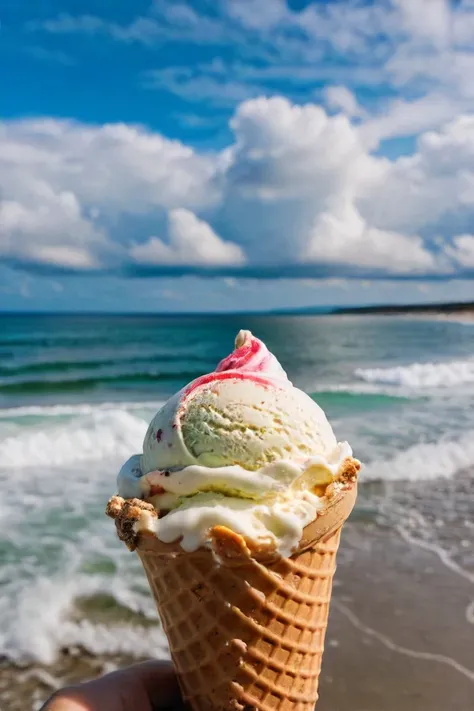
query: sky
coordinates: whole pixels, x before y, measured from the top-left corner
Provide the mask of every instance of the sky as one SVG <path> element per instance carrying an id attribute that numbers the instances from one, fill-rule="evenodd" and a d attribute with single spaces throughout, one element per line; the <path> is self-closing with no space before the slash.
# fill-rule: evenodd
<path id="1" fill-rule="evenodd" d="M 155 311 L 231 311 L 384 303 L 430 302 L 474 299 L 474 0 L 134 0 L 2 0 L 0 12 L 0 310 Z"/>

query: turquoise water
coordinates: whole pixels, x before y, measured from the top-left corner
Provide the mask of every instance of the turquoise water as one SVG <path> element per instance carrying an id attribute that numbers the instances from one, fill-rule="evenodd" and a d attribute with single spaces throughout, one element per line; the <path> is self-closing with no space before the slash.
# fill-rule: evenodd
<path id="1" fill-rule="evenodd" d="M 348 439 L 365 466 L 361 478 L 361 507 L 370 510 L 372 491 L 417 482 L 455 476 L 458 471 L 474 465 L 474 325 L 442 321 L 376 317 L 280 317 L 230 316 L 208 317 L 111 316 L 12 316 L 0 316 L 0 514 L 6 534 L 0 548 L 0 651 L 13 658 L 52 661 L 59 647 L 80 645 L 94 652 L 164 653 L 165 643 L 158 627 L 149 623 L 157 617 L 137 562 L 116 539 L 112 523 L 103 516 L 104 505 L 114 489 L 116 472 L 125 458 L 140 449 L 147 424 L 161 402 L 191 379 L 210 370 L 230 351 L 238 329 L 250 328 L 277 355 L 293 382 L 311 394 L 326 411 L 339 439 Z M 102 624 L 104 599 L 112 601 L 114 623 Z"/>

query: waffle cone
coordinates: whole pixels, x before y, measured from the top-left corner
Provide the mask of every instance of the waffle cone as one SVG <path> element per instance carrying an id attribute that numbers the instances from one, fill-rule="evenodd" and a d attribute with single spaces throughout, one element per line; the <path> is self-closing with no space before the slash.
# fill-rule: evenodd
<path id="1" fill-rule="evenodd" d="M 331 596 L 332 582 L 341 532 L 339 528 L 313 545 L 292 556 L 265 563 L 250 558 L 244 563 L 229 565 L 216 563 L 211 551 L 201 550 L 183 555 L 168 554 L 148 548 L 138 550 L 156 601 L 184 697 L 195 711 L 253 710 L 312 711 L 318 697 L 318 684 Z"/>

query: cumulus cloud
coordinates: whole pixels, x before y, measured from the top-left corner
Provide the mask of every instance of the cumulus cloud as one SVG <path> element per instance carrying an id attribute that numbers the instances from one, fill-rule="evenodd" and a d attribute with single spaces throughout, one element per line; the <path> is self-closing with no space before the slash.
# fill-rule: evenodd
<path id="1" fill-rule="evenodd" d="M 370 186 L 361 198 L 361 206 L 368 220 L 384 228 L 395 229 L 409 233 L 422 232 L 430 237 L 450 238 L 469 230 L 474 216 L 474 115 L 464 115 L 450 122 L 438 131 L 428 131 L 419 136 L 415 153 L 392 162 L 384 160 L 381 174 Z"/>
<path id="2" fill-rule="evenodd" d="M 353 201 L 346 199 L 335 205 L 331 211 L 324 211 L 319 215 L 311 232 L 307 247 L 307 257 L 311 261 L 364 266 L 372 269 L 386 271 L 388 267 L 392 273 L 430 274 L 436 267 L 434 256 L 426 249 L 420 237 L 415 235 L 409 236 L 392 231 L 382 230 L 369 225 L 357 210 Z"/>
<path id="3" fill-rule="evenodd" d="M 246 261 L 242 250 L 238 245 L 223 241 L 205 221 L 200 219 L 188 209 L 175 209 L 168 214 L 168 243 L 157 237 L 151 237 L 147 242 L 133 246 L 130 250 L 131 258 L 140 263 L 147 265 L 201 265 L 205 266 L 226 265 L 239 265 Z"/>
<path id="4" fill-rule="evenodd" d="M 170 208 L 197 203 L 201 205 L 214 196 L 207 185 L 215 169 L 215 162 L 208 157 L 199 155 L 191 148 L 140 127 L 118 123 L 99 126 L 89 126 L 75 122 L 47 119 L 6 122 L 0 125 L 0 159 L 2 168 L 0 175 L 3 198 L 14 190 L 30 196 L 38 194 L 48 185 L 54 190 L 65 189 L 70 191 L 86 204 L 96 203 L 104 209 L 116 209 L 120 203 L 125 211 L 146 212 L 157 204 Z M 30 172 L 25 171 L 26 164 Z"/>
<path id="5" fill-rule="evenodd" d="M 0 125 L 0 255 L 6 261 L 29 268 L 49 266 L 72 270 L 100 270 L 131 271 L 146 267 L 157 273 L 194 271 L 226 275 L 360 276 L 373 277 L 462 276 L 473 272 L 474 167 L 474 116 L 466 115 L 448 123 L 440 130 L 422 132 L 412 155 L 391 160 L 372 153 L 363 126 L 357 125 L 343 112 L 331 117 L 319 104 L 295 105 L 285 98 L 260 98 L 241 103 L 230 124 L 235 136 L 229 146 L 216 153 L 203 153 L 140 127 L 120 124 L 99 126 L 53 120 L 24 120 Z"/>
<path id="6" fill-rule="evenodd" d="M 218 167 L 218 161 L 197 154 L 190 148 L 139 127 L 117 124 L 92 127 L 73 122 L 48 119 L 0 123 L 0 247 L 2 257 L 20 263 L 49 263 L 58 267 L 83 269 L 117 265 L 126 246 L 127 236 L 123 234 L 124 246 L 121 242 L 122 223 L 139 218 L 152 220 L 169 209 L 180 207 L 206 206 L 214 200 L 213 176 Z"/>
<path id="7" fill-rule="evenodd" d="M 17 199 L 5 200 L 0 204 L 0 248 L 3 259 L 13 262 L 24 262 L 33 265 L 51 264 L 73 269 L 89 269 L 98 266 L 95 253 L 106 241 L 104 233 L 81 214 L 81 209 L 75 194 L 66 191 L 54 192 L 49 186 L 41 185 L 36 195 L 31 195 L 24 201 L 19 194 Z"/>

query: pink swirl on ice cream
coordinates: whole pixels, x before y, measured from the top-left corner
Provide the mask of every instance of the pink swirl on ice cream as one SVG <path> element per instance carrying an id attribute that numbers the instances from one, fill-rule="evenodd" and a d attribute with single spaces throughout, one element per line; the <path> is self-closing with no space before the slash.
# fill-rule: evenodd
<path id="1" fill-rule="evenodd" d="M 230 380 L 248 380 L 265 385 L 276 386 L 275 380 L 280 382 L 280 387 L 284 385 L 291 386 L 286 373 L 274 355 L 270 352 L 262 341 L 252 335 L 250 331 L 241 330 L 235 340 L 236 349 L 228 356 L 221 360 L 213 372 L 199 377 L 193 381 L 183 390 L 183 402 L 199 388 L 215 381 Z"/>
<path id="2" fill-rule="evenodd" d="M 216 368 L 216 372 L 231 371 L 237 371 L 244 373 L 262 374 L 268 378 L 275 378 L 284 380 L 289 382 L 287 375 L 274 355 L 270 352 L 262 341 L 252 335 L 250 331 L 246 330 L 241 330 L 236 338 L 234 351 L 220 362 Z"/>

